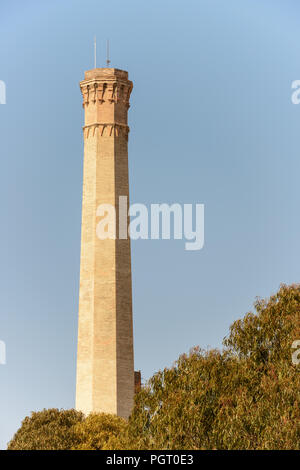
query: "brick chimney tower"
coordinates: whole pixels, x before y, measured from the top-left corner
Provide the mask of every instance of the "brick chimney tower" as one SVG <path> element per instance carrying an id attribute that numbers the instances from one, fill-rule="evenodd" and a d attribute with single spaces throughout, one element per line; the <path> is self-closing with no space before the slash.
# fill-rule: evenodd
<path id="1" fill-rule="evenodd" d="M 85 78 L 80 84 L 85 112 L 84 141 L 84 161 L 82 217 L 80 285 L 78 337 L 76 408 L 87 414 L 91 412 L 106 412 L 128 418 L 132 409 L 135 383 L 134 378 L 131 268 L 130 238 L 119 239 L 119 225 L 118 220 L 119 196 L 127 196 L 127 207 L 129 202 L 128 157 L 128 131 L 127 117 L 131 91 L 133 86 L 126 71 L 110 68 L 96 68 L 85 73 Z M 116 209 L 116 239 L 99 239 L 96 232 L 96 227 L 99 220 L 97 209 L 100 204 L 112 204 Z"/>

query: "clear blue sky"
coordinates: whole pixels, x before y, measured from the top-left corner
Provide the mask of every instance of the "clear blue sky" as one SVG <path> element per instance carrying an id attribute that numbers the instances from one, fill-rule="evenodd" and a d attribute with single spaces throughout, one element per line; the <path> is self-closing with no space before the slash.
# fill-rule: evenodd
<path id="1" fill-rule="evenodd" d="M 131 131 L 129 141 L 131 201 L 142 203 L 204 203 L 206 208 L 205 248 L 200 252 L 184 251 L 184 241 L 136 241 L 132 243 L 133 288 L 135 341 L 135 365 L 146 379 L 195 345 L 219 347 L 231 323 L 251 309 L 256 296 L 268 296 L 277 290 L 281 282 L 300 282 L 300 220 L 299 216 L 300 132 L 300 106 L 291 104 L 291 82 L 300 78 L 300 3 L 295 0 L 201 0 L 126 1 L 76 0 L 12 1 L 0 5 L 0 78 L 7 84 L 7 105 L 0 105 L 1 197 L 0 339 L 7 344 L 7 365 L 0 365 L 0 447 L 4 447 L 29 411 L 52 407 L 74 407 L 80 241 L 83 144 L 82 137 L 83 111 L 78 83 L 86 70 L 93 67 L 93 35 L 98 35 L 98 65 L 105 65 L 105 39 L 110 37 L 112 66 L 128 70 L 134 85 L 129 116 Z"/>

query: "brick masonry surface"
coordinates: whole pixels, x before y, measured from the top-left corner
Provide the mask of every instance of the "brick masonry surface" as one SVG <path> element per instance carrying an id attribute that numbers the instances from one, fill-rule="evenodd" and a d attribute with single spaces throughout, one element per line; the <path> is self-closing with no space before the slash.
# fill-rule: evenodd
<path id="1" fill-rule="evenodd" d="M 118 211 L 119 196 L 127 196 L 129 202 L 128 159 L 128 129 L 127 118 L 132 82 L 128 80 L 128 72 L 111 68 L 104 68 L 85 71 L 85 79 L 80 83 L 85 114 L 84 137 L 84 153 L 81 252 L 79 309 L 76 400 L 76 408 L 87 414 L 91 412 L 103 412 L 112 413 L 127 418 L 132 410 L 135 384 L 133 353 L 132 299 L 130 239 L 101 240 L 97 237 L 96 228 L 98 221 L 96 214 L 97 207 L 103 203 L 113 204 Z"/>

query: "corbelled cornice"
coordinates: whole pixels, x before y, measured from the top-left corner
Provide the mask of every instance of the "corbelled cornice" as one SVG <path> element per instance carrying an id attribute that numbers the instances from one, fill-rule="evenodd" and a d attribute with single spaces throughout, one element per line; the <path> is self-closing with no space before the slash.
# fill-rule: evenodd
<path id="1" fill-rule="evenodd" d="M 124 136 L 127 140 L 130 129 L 127 125 L 120 123 L 95 123 L 83 127 L 84 138 L 86 139 L 92 136 L 93 137 L 97 135 L 104 136 L 116 136 L 114 137 Z"/>
<path id="2" fill-rule="evenodd" d="M 83 97 L 83 107 L 87 106 L 91 103 L 95 104 L 96 102 L 100 105 L 104 103 L 123 103 L 128 109 L 130 105 L 129 100 L 133 86 L 132 82 L 128 80 L 128 76 L 127 72 L 116 69 L 95 69 L 87 72 L 86 71 L 85 78 L 80 84 Z"/>

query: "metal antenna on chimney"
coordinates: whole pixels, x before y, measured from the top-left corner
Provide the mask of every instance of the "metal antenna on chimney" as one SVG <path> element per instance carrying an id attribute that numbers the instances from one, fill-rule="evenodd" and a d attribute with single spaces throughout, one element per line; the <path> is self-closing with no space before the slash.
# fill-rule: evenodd
<path id="1" fill-rule="evenodd" d="M 94 38 L 94 68 L 96 68 L 96 66 L 97 64 L 96 65 L 97 59 L 96 61 L 97 57 L 97 48 L 96 39 L 96 35 Z"/>
<path id="2" fill-rule="evenodd" d="M 110 61 L 111 63 L 109 56 L 109 51 L 110 53 L 109 48 L 109 40 L 107 40 L 107 58 L 106 63 L 108 68 L 110 65 Z"/>

